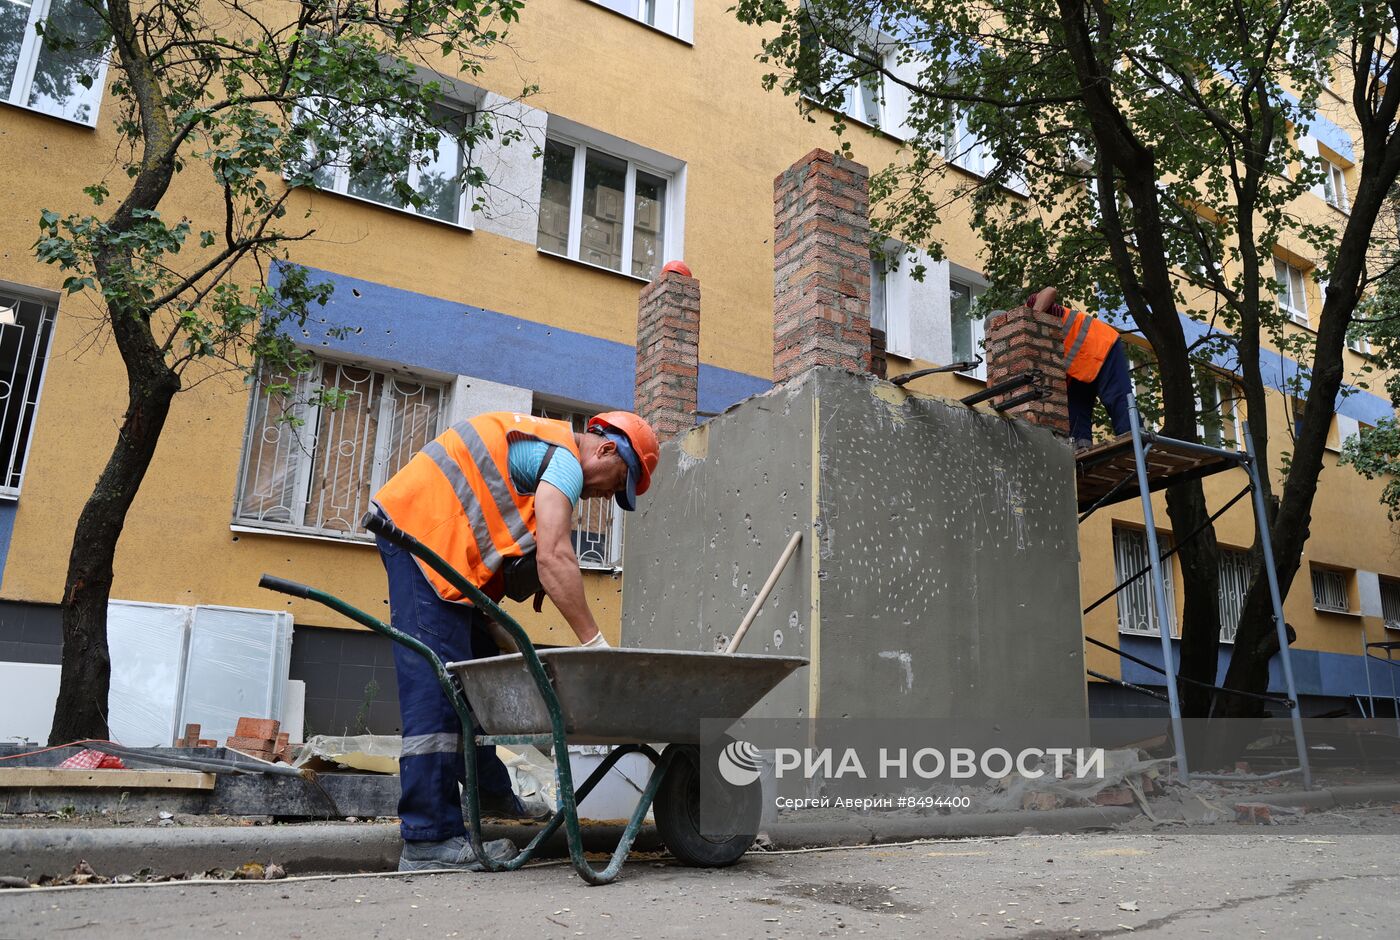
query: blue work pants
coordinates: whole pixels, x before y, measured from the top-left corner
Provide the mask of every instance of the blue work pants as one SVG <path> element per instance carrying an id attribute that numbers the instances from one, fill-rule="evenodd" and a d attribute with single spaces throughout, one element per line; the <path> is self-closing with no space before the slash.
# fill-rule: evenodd
<path id="1" fill-rule="evenodd" d="M 461 723 L 428 662 L 416 652 L 396 642 L 393 647 L 402 724 L 403 746 L 400 761 L 401 796 L 398 808 L 404 841 L 440 841 L 465 834 L 460 788 L 466 782 Z M 387 573 L 392 626 L 430 647 L 446 663 L 496 655 L 499 650 L 485 628 L 485 616 L 473 607 L 443 601 L 426 578 L 411 553 L 381 538 L 376 541 Z M 503 794 L 511 792 L 509 774 L 491 746 L 476 748 L 480 793 Z"/>
<path id="2" fill-rule="evenodd" d="M 1067 387 L 1071 438 L 1076 441 L 1092 440 L 1092 416 L 1096 398 L 1103 403 L 1109 415 L 1115 436 L 1127 433 L 1130 429 L 1128 413 L 1128 397 L 1132 390 L 1129 363 L 1121 341 L 1114 341 L 1093 382 L 1081 382 L 1070 378 Z"/>

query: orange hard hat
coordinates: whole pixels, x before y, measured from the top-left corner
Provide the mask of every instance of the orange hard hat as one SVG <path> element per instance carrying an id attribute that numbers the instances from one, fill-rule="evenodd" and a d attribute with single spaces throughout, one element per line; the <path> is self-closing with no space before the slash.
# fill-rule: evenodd
<path id="1" fill-rule="evenodd" d="M 588 420 L 588 428 L 615 432 L 625 437 L 637 459 L 637 472 L 634 479 L 629 479 L 629 489 L 636 495 L 644 494 L 649 487 L 652 473 L 659 462 L 659 444 L 656 434 L 648 422 L 632 412 L 614 411 L 600 414 Z"/>

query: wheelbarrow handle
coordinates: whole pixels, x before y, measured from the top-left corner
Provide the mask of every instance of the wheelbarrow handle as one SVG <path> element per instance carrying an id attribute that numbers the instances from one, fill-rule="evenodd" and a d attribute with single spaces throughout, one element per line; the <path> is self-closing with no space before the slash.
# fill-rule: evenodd
<path id="1" fill-rule="evenodd" d="M 275 591 L 299 598 L 309 599 L 313 589 L 303 584 L 264 573 L 259 579 L 259 587 Z"/>
<path id="2" fill-rule="evenodd" d="M 378 512 L 371 511 L 364 514 L 361 521 L 361 525 L 370 532 L 402 548 L 409 549 L 420 546 L 417 539 L 397 526 L 390 520 Z"/>

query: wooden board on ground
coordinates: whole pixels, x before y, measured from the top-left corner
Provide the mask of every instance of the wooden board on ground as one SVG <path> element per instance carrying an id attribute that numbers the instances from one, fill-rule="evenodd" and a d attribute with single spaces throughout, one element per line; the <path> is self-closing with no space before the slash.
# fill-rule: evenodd
<path id="1" fill-rule="evenodd" d="M 66 769 L 43 767 L 17 767 L 13 768 L 0 768 L 0 789 L 13 788 L 75 788 L 214 790 L 216 779 L 213 773 L 176 771 L 101 769 Z"/>

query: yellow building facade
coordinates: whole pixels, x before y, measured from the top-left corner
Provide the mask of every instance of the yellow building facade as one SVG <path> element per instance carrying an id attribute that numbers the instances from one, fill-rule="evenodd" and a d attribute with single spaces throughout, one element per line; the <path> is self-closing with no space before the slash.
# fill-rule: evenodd
<path id="1" fill-rule="evenodd" d="M 773 179 L 803 154 L 835 143 L 828 127 L 801 119 L 791 99 L 762 90 L 757 32 L 736 22 L 721 3 L 542 0 L 527 5 L 511 46 L 458 94 L 462 108 L 499 107 L 530 139 L 486 156 L 499 190 L 484 194 L 491 211 L 472 212 L 469 199 L 443 201 L 426 213 L 380 204 L 382 196 L 348 178 L 328 179 L 326 190 L 293 194 L 290 217 L 307 213 L 317 236 L 292 248 L 292 259 L 337 286 L 334 297 L 302 339 L 325 364 L 317 376 L 352 395 L 345 412 L 306 415 L 305 438 L 294 441 L 240 376 L 213 376 L 181 393 L 119 546 L 112 597 L 127 602 L 287 611 L 296 623 L 290 674 L 305 681 L 307 732 L 394 731 L 396 719 L 388 645 L 320 607 L 257 589 L 263 571 L 320 586 L 369 611 L 387 615 L 383 568 L 354 522 L 374 485 L 449 420 L 494 407 L 574 416 L 631 405 L 638 292 L 666 260 L 684 258 L 702 284 L 700 410 L 714 412 L 769 386 L 772 366 Z M 81 210 L 82 187 L 111 173 L 117 140 L 111 96 L 95 96 L 82 111 L 23 95 L 21 80 L 0 108 L 0 186 L 8 211 L 0 215 L 0 294 L 28 331 L 33 364 L 14 354 L 32 399 L 6 443 L 17 454 L 0 495 L 0 662 L 57 663 L 57 614 L 75 521 L 108 455 L 124 408 L 125 375 L 91 296 L 59 296 L 61 275 L 32 256 L 41 210 Z M 1330 701 L 1365 694 L 1361 642 L 1400 636 L 1384 615 L 1400 576 L 1393 531 L 1376 499 L 1381 485 L 1363 480 L 1328 456 L 1304 567 L 1287 599 L 1287 617 L 1298 630 L 1303 693 Z M 878 292 L 889 339 L 889 374 L 956 359 L 981 334 L 960 315 L 981 285 L 979 250 L 965 214 L 954 208 L 936 233 L 946 256 L 921 284 L 891 271 Z M 617 642 L 621 608 L 620 527 L 608 509 L 594 506 L 578 528 L 589 599 L 608 639 Z M 1086 603 L 1114 586 L 1142 518 L 1127 502 L 1085 524 L 1081 546 L 1082 593 Z M 1105 605 L 1084 621 L 1087 634 L 1125 648 L 1156 643 L 1131 601 Z M 162 210 L 167 217 L 218 218 L 223 207 L 197 169 L 180 175 Z M 896 158 L 896 135 L 853 135 L 854 157 L 875 169 Z M 541 643 L 574 642 L 558 614 L 547 604 L 542 615 L 515 609 Z M 1245 501 L 1218 525 L 1221 544 L 1248 548 L 1253 524 Z M 917 379 L 912 389 L 959 398 L 983 386 L 974 375 Z M 1152 684 L 1103 651 L 1089 649 L 1090 669 Z M 1340 575 L 1345 611 L 1314 601 L 1309 566 L 1326 571 L 1319 590 L 1333 591 Z M 1230 497 L 1245 481 L 1220 477 L 1206 483 L 1212 506 Z M 1269 416 L 1276 453 L 1288 438 L 1282 397 Z M 1325 110 L 1340 135 L 1350 134 L 1339 97 Z M 1319 197 L 1306 211 L 1327 218 L 1342 212 Z M 1306 304 L 1321 308 L 1317 282 L 1305 277 Z M 520 103 L 509 97 L 527 83 L 541 90 Z M 1338 140 L 1315 151 L 1345 162 Z M 1363 419 L 1342 415 L 1338 440 Z M 1364 415 L 1389 410 L 1376 398 Z M 1374 683 L 1391 688 L 1383 666 Z"/>

